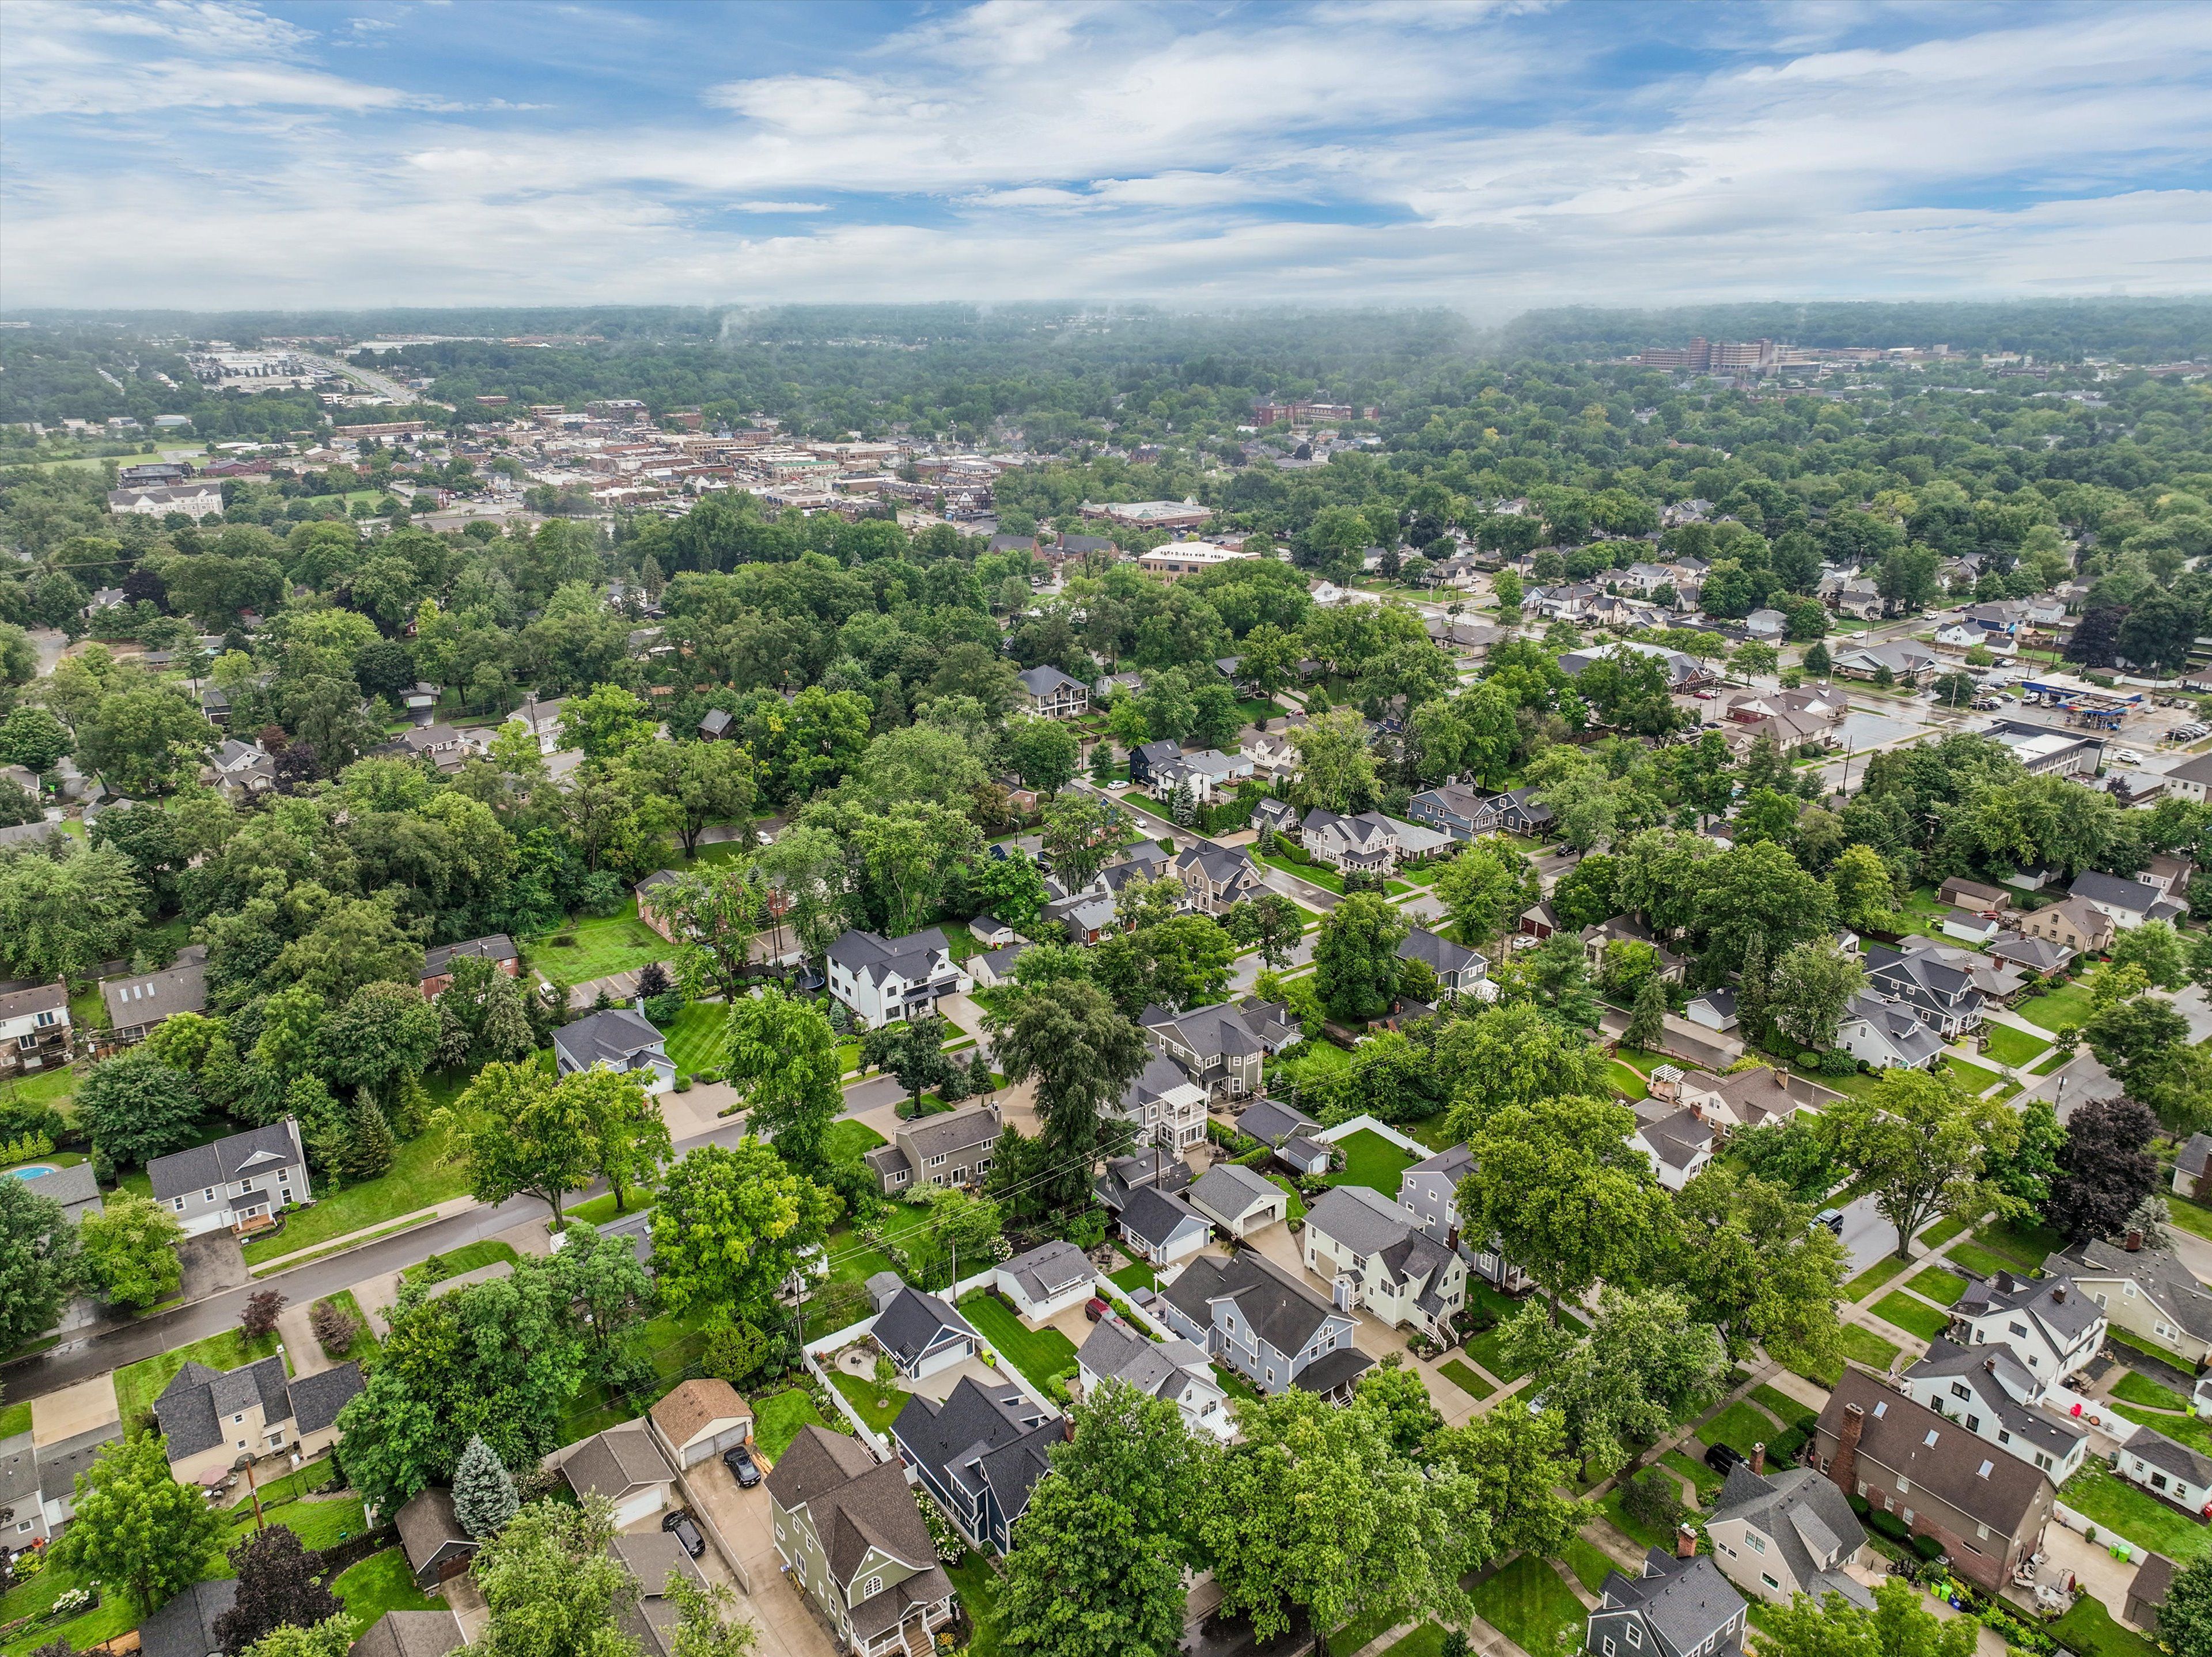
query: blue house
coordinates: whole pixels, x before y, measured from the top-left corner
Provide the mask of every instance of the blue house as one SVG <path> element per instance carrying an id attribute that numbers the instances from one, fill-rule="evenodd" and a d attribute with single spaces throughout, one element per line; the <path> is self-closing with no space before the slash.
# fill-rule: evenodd
<path id="1" fill-rule="evenodd" d="M 965 1375 L 941 1404 L 919 1393 L 912 1394 L 890 1427 L 890 1435 L 902 1459 L 974 1546 L 1008 1552 L 1011 1530 L 1024 1511 L 1031 1491 L 1049 1468 L 1048 1449 L 1064 1439 L 1065 1423 L 1030 1401 L 1018 1387 L 1002 1382 L 988 1387 Z"/>
<path id="2" fill-rule="evenodd" d="M 1134 785 L 1148 785 L 1153 781 L 1157 769 L 1181 758 L 1181 744 L 1170 739 L 1161 739 L 1131 750 L 1129 753 L 1130 781 Z"/>

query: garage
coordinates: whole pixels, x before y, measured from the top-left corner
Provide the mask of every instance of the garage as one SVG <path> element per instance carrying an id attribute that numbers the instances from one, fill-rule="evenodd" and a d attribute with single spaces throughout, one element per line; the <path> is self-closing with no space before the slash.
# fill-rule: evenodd
<path id="1" fill-rule="evenodd" d="M 654 1405 L 647 1418 L 660 1448 L 678 1468 L 688 1469 L 718 1457 L 727 1449 L 750 1442 L 753 1417 L 750 1407 L 726 1381 L 710 1377 L 685 1381 Z"/>
<path id="2" fill-rule="evenodd" d="M 623 1528 L 649 1518 L 670 1506 L 670 1490 L 677 1474 L 644 1422 L 631 1422 L 605 1431 L 574 1446 L 558 1469 L 580 1500 L 598 1495 L 610 1502 L 617 1528 Z"/>

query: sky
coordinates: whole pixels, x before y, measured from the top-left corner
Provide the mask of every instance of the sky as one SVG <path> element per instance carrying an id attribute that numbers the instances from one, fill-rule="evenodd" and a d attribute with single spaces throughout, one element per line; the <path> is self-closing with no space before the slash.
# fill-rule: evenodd
<path id="1" fill-rule="evenodd" d="M 2212 288 L 2212 4 L 1638 4 L 1634 1 L 1218 4 L 989 0 L 975 5 L 624 3 L 7 0 L 0 21 L 0 308 L 1149 300 L 1186 308 L 1325 304 L 1444 304 L 1489 320 L 1534 306 L 1764 299 L 1971 297 L 2193 293 Z"/>

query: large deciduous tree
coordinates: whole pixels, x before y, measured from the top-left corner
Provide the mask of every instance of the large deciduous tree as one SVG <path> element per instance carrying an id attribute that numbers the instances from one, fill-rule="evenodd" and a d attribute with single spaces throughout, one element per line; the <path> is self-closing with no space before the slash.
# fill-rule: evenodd
<path id="1" fill-rule="evenodd" d="M 228 1559 L 239 1580 L 233 1606 L 217 1618 L 210 1631 L 227 1654 L 241 1654 L 283 1624 L 307 1630 L 340 1614 L 344 1608 L 316 1573 L 316 1562 L 309 1557 L 296 1533 L 280 1523 L 249 1535 L 229 1551 Z"/>
<path id="2" fill-rule="evenodd" d="M 1432 888 L 1446 908 L 1462 942 L 1476 948 L 1498 938 L 1510 922 L 1534 901 L 1534 879 L 1523 855 L 1508 841 L 1489 839 L 1475 842 L 1459 853 L 1439 874 Z"/>
<path id="3" fill-rule="evenodd" d="M 743 993 L 752 968 L 751 951 L 765 916 L 765 894 L 741 865 L 726 863 L 703 866 L 654 887 L 643 900 L 644 905 L 677 944 L 678 975 L 686 991 L 696 998 L 718 995 L 734 1003 Z"/>
<path id="4" fill-rule="evenodd" d="M 28 850 L 0 857 L 0 958 L 11 976 L 42 980 L 92 976 L 100 962 L 128 954 L 143 921 L 147 895 L 134 862 L 118 849 L 67 850 L 58 858 Z"/>
<path id="5" fill-rule="evenodd" d="M 1522 1308 L 1504 1330 L 1504 1350 L 1511 1361 L 1532 1373 L 1531 1391 L 1563 1415 L 1568 1436 L 1588 1472 L 1608 1474 L 1626 1461 L 1632 1445 L 1660 1437 L 1680 1412 L 1711 1395 L 1727 1369 L 1726 1350 L 1712 1326 L 1695 1320 L 1686 1298 L 1669 1289 L 1624 1290 L 1607 1285 L 1586 1332 L 1547 1319 L 1533 1306 Z"/>
<path id="6" fill-rule="evenodd" d="M 696 1148 L 671 1168 L 659 1195 L 653 1220 L 655 1278 L 664 1301 L 678 1315 L 700 1302 L 745 1317 L 770 1308 L 775 1293 L 809 1249 L 821 1244 L 841 1208 L 836 1194 L 787 1167 L 767 1143 L 748 1135 L 734 1148 L 709 1144 Z"/>
<path id="7" fill-rule="evenodd" d="M 1046 1168 L 1044 1188 L 1054 1205 L 1074 1202 L 1088 1193 L 1093 1161 L 1118 1149 L 1109 1120 L 1125 1088 L 1143 1069 L 1150 1053 L 1137 1026 L 1117 1012 L 1105 993 L 1092 984 L 1068 980 L 1024 991 L 1004 1016 L 994 1016 L 989 1025 L 999 1067 L 1010 1082 L 1033 1077 Z"/>
<path id="8" fill-rule="evenodd" d="M 1434 1057 L 1437 1074 L 1453 1096 L 1453 1114 L 1447 1119 L 1447 1131 L 1457 1138 L 1466 1139 L 1492 1115 L 1505 1108 L 1564 1096 L 1603 1096 L 1606 1074 L 1604 1056 L 1577 1032 L 1559 1024 L 1531 1002 L 1492 1005 L 1470 1019 L 1452 1022 L 1437 1037 Z"/>
<path id="9" fill-rule="evenodd" d="M 829 1125 L 842 1111 L 842 1071 L 836 1035 L 818 1007 L 770 985 L 732 1004 L 724 1035 L 728 1075 L 747 1111 L 747 1130 L 770 1140 L 787 1165 L 810 1174 L 826 1167 L 825 1138 Z"/>
<path id="10" fill-rule="evenodd" d="M 1324 1005 L 1337 1017 L 1356 1023 L 1376 1018 L 1389 1010 L 1397 993 L 1401 965 L 1396 952 L 1410 928 L 1405 916 L 1378 893 L 1363 892 L 1348 895 L 1323 920 L 1314 951 L 1316 987 Z"/>
<path id="11" fill-rule="evenodd" d="M 1497 1410 L 1471 1417 L 1463 1426 L 1438 1434 L 1430 1451 L 1436 1461 L 1451 1466 L 1474 1483 L 1478 1508 L 1490 1518 L 1492 1545 L 1500 1556 L 1517 1551 L 1540 1557 L 1556 1557 L 1590 1516 L 1589 1507 L 1563 1492 L 1573 1485 L 1574 1459 L 1568 1447 L 1564 1417 L 1558 1408 Z"/>
<path id="12" fill-rule="evenodd" d="M 23 1181 L 0 1177 L 0 1350 L 13 1350 L 52 1327 L 78 1279 L 78 1229 L 68 1222 L 58 1202 L 32 1191 Z"/>
<path id="13" fill-rule="evenodd" d="M 2056 1156 L 2057 1171 L 2042 1209 L 2044 1222 L 2076 1243 L 2117 1234 L 2138 1205 L 2159 1184 L 2160 1166 L 2149 1146 L 2160 1126 L 2151 1109 L 2138 1102 L 2124 1098 L 2092 1101 L 2076 1108 L 2064 1127 L 2065 1139 Z"/>
<path id="14" fill-rule="evenodd" d="M 1741 1358 L 1756 1343 L 1779 1361 L 1802 1369 L 1822 1367 L 1835 1361 L 1841 1339 L 1835 1304 L 1849 1259 L 1841 1243 L 1826 1228 L 1812 1223 L 1814 1208 L 1782 1187 L 1713 1164 L 1694 1179 L 1675 1199 L 1672 1281 L 1687 1298 L 1697 1320 L 1717 1327 L 1732 1356 Z"/>
<path id="15" fill-rule="evenodd" d="M 586 1184 L 595 1167 L 597 1149 L 593 1123 L 585 1094 L 576 1087 L 554 1082 L 534 1063 L 487 1065 L 454 1106 L 452 1114 L 453 1153 L 469 1176 L 471 1193 L 481 1202 L 495 1205 L 524 1192 L 545 1200 L 557 1223 L 565 1194 Z"/>
<path id="16" fill-rule="evenodd" d="M 190 1144 L 204 1107 L 201 1093 L 190 1075 L 140 1051 L 129 1051 L 94 1065 L 77 1092 L 78 1115 L 92 1136 L 96 1156 L 116 1167 L 140 1165 Z"/>
<path id="17" fill-rule="evenodd" d="M 1898 1231 L 1897 1255 L 1909 1259 L 1911 1235 L 1941 1211 L 1971 1218 L 1985 1211 L 1996 1199 L 1985 1178 L 1984 1152 L 2006 1153 L 2017 1139 L 2018 1122 L 2009 1107 L 1976 1097 L 1949 1074 L 1892 1069 L 1866 1095 L 1848 1096 L 1832 1104 L 1823 1120 L 1844 1159 L 1856 1168 L 1880 1211 Z"/>
<path id="18" fill-rule="evenodd" d="M 103 1446 L 92 1466 L 75 1478 L 75 1520 L 49 1550 L 52 1561 L 86 1579 L 94 1579 L 122 1593 L 142 1618 L 204 1576 L 228 1527 L 222 1514 L 209 1507 L 198 1490 L 180 1485 L 169 1472 L 165 1439 L 153 1433 L 137 1433 Z"/>
<path id="19" fill-rule="evenodd" d="M 534 1502 L 519 1511 L 503 1531 L 481 1546 L 471 1569 L 490 1613 L 485 1628 L 470 1648 L 485 1657 L 635 1657 L 636 1644 L 622 1626 L 647 1585 L 641 1584 L 608 1545 L 616 1533 L 611 1505 L 595 1496 L 580 1508 L 549 1501 Z"/>
<path id="20" fill-rule="evenodd" d="M 1768 987 L 1768 1011 L 1775 1024 L 1802 1047 L 1825 1049 L 1832 1044 L 1844 1016 L 1866 982 L 1864 970 L 1856 956 L 1846 955 L 1832 939 L 1821 938 L 1800 944 L 1785 951 L 1773 967 Z"/>

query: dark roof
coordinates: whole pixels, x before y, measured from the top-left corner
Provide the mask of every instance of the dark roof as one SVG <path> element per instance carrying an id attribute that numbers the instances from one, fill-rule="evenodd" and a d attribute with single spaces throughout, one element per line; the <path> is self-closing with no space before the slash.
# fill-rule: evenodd
<path id="1" fill-rule="evenodd" d="M 1744 1612 L 1747 1604 L 1707 1556 L 1680 1561 L 1655 1548 L 1646 1557 L 1642 1577 L 1631 1578 L 1617 1571 L 1607 1575 L 1601 1589 L 1604 1608 L 1633 1607 L 1673 1651 L 1694 1652 Z"/>
<path id="2" fill-rule="evenodd" d="M 348 1657 L 447 1657 L 466 1644 L 456 1614 L 448 1609 L 431 1611 L 395 1611 L 386 1612 L 349 1647 Z"/>
<path id="3" fill-rule="evenodd" d="M 787 1512 L 805 1507 L 836 1582 L 848 1583 L 872 1548 L 919 1571 L 936 1565 L 935 1551 L 903 1468 L 894 1461 L 878 1465 L 859 1442 L 810 1423 L 793 1442 L 769 1476 L 769 1492 Z"/>
<path id="4" fill-rule="evenodd" d="M 362 1376 L 358 1363 L 349 1362 L 289 1382 L 289 1391 L 297 1432 L 303 1435 L 331 1427 L 346 1402 L 363 1390 Z"/>
<path id="5" fill-rule="evenodd" d="M 154 1407 L 172 1462 L 218 1446 L 226 1439 L 221 1418 L 258 1405 L 268 1423 L 292 1418 L 283 1357 L 272 1356 L 223 1373 L 196 1362 L 185 1362 L 156 1399 Z"/>
<path id="6" fill-rule="evenodd" d="M 234 1606 L 239 1583 L 234 1577 L 203 1581 L 184 1590 L 144 1619 L 139 1629 L 141 1657 L 206 1657 L 222 1649 L 213 1631 L 215 1622 Z"/>
<path id="7" fill-rule="evenodd" d="M 673 1483 L 675 1472 L 644 1424 L 633 1421 L 600 1432 L 578 1447 L 561 1466 L 562 1475 L 580 1496 L 597 1493 L 618 1501 L 625 1493 L 640 1486 Z"/>
<path id="8" fill-rule="evenodd" d="M 1481 958 L 1476 951 L 1443 938 L 1418 926 L 1411 927 L 1395 952 L 1400 959 L 1425 962 L 1440 977 L 1463 968 Z"/>
<path id="9" fill-rule="evenodd" d="M 1224 1297 L 1233 1300 L 1250 1327 L 1278 1351 L 1292 1356 L 1302 1350 L 1313 1334 L 1336 1311 L 1328 1302 L 1253 1250 L 1244 1248 L 1225 1261 L 1202 1254 L 1192 1259 L 1166 1292 L 1169 1302 L 1202 1328 L 1214 1323 L 1212 1302 Z"/>
<path id="10" fill-rule="evenodd" d="M 1961 1314 L 1977 1318 L 2001 1313 L 2019 1313 L 2045 1326 L 2054 1345 L 2063 1351 L 2070 1346 L 2106 1315 L 2089 1296 L 2075 1289 L 2069 1276 L 2054 1275 L 2039 1279 L 2023 1279 L 2001 1271 L 1994 1278 L 1972 1281 L 1956 1306 Z"/>
<path id="11" fill-rule="evenodd" d="M 635 1053 L 660 1047 L 664 1041 L 661 1032 L 639 1012 L 625 1007 L 601 1011 L 556 1029 L 552 1035 L 556 1047 L 580 1067 L 587 1069 L 602 1061 L 618 1065 L 626 1064 Z"/>
<path id="12" fill-rule="evenodd" d="M 2212 1136 L 2203 1132 L 2193 1133 L 2181 1148 L 2175 1164 L 2179 1171 L 2193 1178 L 2199 1176 L 2204 1172 L 2209 1157 L 2212 1157 Z"/>
<path id="13" fill-rule="evenodd" d="M 1992 1342 L 1968 1348 L 1939 1336 L 1930 1344 L 1926 1356 L 1904 1371 L 1903 1379 L 1908 1382 L 1944 1379 L 1969 1387 L 1988 1411 L 2014 1438 L 2029 1441 L 2062 1461 L 2087 1434 L 2087 1429 L 2028 1408 L 2017 1401 L 2020 1396 L 2033 1396 L 2045 1383 L 2021 1363 L 2008 1345 Z"/>
<path id="14" fill-rule="evenodd" d="M 2195 1486 L 2212 1485 L 2212 1459 L 2154 1430 L 2147 1428 L 2136 1432 L 2123 1447 L 2120 1454 L 2138 1459 L 2151 1466 L 2176 1476 Z"/>
<path id="15" fill-rule="evenodd" d="M 92 1163 L 85 1162 L 55 1168 L 46 1174 L 21 1181 L 31 1193 L 61 1204 L 65 1217 L 79 1218 L 85 1210 L 102 1206 L 96 1177 Z"/>
<path id="16" fill-rule="evenodd" d="M 1819 1419 L 1819 1431 L 1832 1439 L 1840 1435 L 1847 1407 L 1856 1405 L 1864 1415 L 1858 1454 L 1947 1502 L 1952 1508 L 2014 1538 L 2051 1485 L 2043 1472 L 1889 1387 L 1868 1371 L 1847 1366 Z"/>
<path id="17" fill-rule="evenodd" d="M 252 1129 L 150 1161 L 146 1168 L 155 1200 L 165 1201 L 191 1191 L 226 1184 L 250 1174 L 258 1174 L 298 1164 L 303 1160 L 296 1144 L 295 1122 L 289 1117 L 279 1122 Z"/>
<path id="18" fill-rule="evenodd" d="M 101 980 L 100 988 L 112 1027 L 120 1030 L 155 1023 L 179 1012 L 201 1012 L 207 1001 L 206 971 L 204 959 L 193 959 L 149 974 Z"/>
<path id="19" fill-rule="evenodd" d="M 1293 1378 L 1293 1383 L 1298 1389 L 1317 1393 L 1331 1393 L 1351 1381 L 1373 1366 L 1373 1360 L 1356 1347 L 1340 1347 L 1315 1359 Z"/>
<path id="20" fill-rule="evenodd" d="M 1015 1278 L 1032 1301 L 1046 1300 L 1080 1283 L 1089 1283 L 1097 1276 L 1096 1270 L 1082 1249 L 1064 1240 L 1054 1240 L 1003 1262 L 999 1269 Z"/>
<path id="21" fill-rule="evenodd" d="M 1164 1194 L 1154 1187 L 1146 1186 L 1133 1193 L 1119 1216 L 1119 1223 L 1125 1233 L 1154 1246 L 1164 1246 L 1179 1229 L 1188 1223 L 1210 1232 L 1210 1223 L 1179 1196 Z"/>
<path id="22" fill-rule="evenodd" d="M 976 1340 L 976 1332 L 957 1311 L 940 1297 L 906 1286 L 883 1308 L 872 1326 L 872 1336 L 888 1350 L 910 1363 L 917 1360 L 948 1332 Z"/>
<path id="23" fill-rule="evenodd" d="M 877 984 L 893 974 L 911 982 L 929 979 L 939 954 L 947 951 L 947 941 L 941 929 L 931 926 L 897 938 L 887 938 L 872 932 L 857 929 L 847 931 L 830 948 L 827 958 L 848 968 L 855 976 Z"/>
<path id="24" fill-rule="evenodd" d="M 2154 1299 L 2181 1326 L 2200 1339 L 2212 1339 L 2212 1294 L 2170 1251 L 2146 1248 L 2132 1252 L 2099 1240 L 2094 1240 L 2046 1259 L 2045 1271 L 2077 1277 L 2126 1278 Z"/>
<path id="25" fill-rule="evenodd" d="M 2069 889 L 2069 895 L 2145 913 L 2165 896 L 2156 887 L 2135 880 L 2120 877 L 2102 871 L 2088 871 L 2077 874 Z"/>
<path id="26" fill-rule="evenodd" d="M 910 1142 L 915 1151 L 926 1158 L 994 1143 L 1003 1129 L 1000 1114 L 989 1105 L 976 1105 L 918 1120 L 901 1129 L 900 1137 Z"/>
<path id="27" fill-rule="evenodd" d="M 446 974 L 456 958 L 471 957 L 496 962 L 520 960 L 519 951 L 511 937 L 502 932 L 429 949 L 425 955 L 423 968 L 418 977 L 423 980 Z"/>
<path id="28" fill-rule="evenodd" d="M 423 1489 L 398 1508 L 394 1520 L 410 1566 L 418 1572 L 426 1568 L 444 1547 L 456 1545 L 472 1551 L 477 1545 L 459 1525 L 449 1489 L 433 1486 Z"/>
<path id="29" fill-rule="evenodd" d="M 1839 1568 L 1865 1545 L 1866 1534 L 1843 1491 L 1816 1469 L 1800 1466 L 1754 1474 L 1747 1462 L 1732 1466 L 1707 1522 L 1742 1518 L 1774 1542 L 1802 1588 L 1817 1594 L 1814 1579 L 1834 1571 L 1844 1583 Z M 1860 1598 L 1871 1604 L 1861 1588 Z"/>
<path id="30" fill-rule="evenodd" d="M 1049 1447 L 1064 1440 L 1064 1423 L 1058 1417 L 1041 1410 L 1018 1388 L 1006 1385 L 988 1388 L 965 1375 L 941 1405 L 919 1393 L 911 1395 L 891 1427 L 892 1435 L 908 1457 L 933 1472 L 945 1485 L 975 1492 L 988 1488 L 1010 1525 L 1019 1517 L 1036 1482 L 1049 1470 Z"/>

